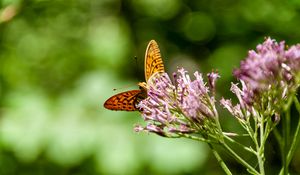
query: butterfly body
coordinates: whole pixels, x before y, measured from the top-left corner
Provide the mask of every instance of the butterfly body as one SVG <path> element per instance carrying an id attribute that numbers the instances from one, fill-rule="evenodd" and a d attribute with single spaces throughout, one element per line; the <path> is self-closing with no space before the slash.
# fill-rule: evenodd
<path id="1" fill-rule="evenodd" d="M 138 83 L 140 89 L 138 90 L 132 90 L 124 92 L 122 92 L 111 97 L 104 103 L 104 107 L 107 109 L 111 110 L 130 111 L 135 111 L 140 110 L 137 108 L 137 104 L 142 100 L 146 98 L 147 98 L 147 88 L 148 90 L 147 84 L 148 80 L 155 74 L 157 73 L 164 72 L 164 67 L 160 53 L 160 51 L 157 43 L 153 40 L 151 40 L 148 45 L 146 50 L 145 59 L 144 70 L 145 68 L 145 76 L 146 82 L 142 82 Z"/>

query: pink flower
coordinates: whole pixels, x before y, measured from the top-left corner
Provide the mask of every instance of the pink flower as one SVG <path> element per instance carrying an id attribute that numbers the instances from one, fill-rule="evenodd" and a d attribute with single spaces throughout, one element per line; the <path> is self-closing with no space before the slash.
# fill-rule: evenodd
<path id="1" fill-rule="evenodd" d="M 204 128 L 203 124 L 206 119 L 210 120 L 217 116 L 215 108 L 215 101 L 213 96 L 210 96 L 210 92 L 215 85 L 215 81 L 220 76 L 216 73 L 212 73 L 208 75 L 210 81 L 210 85 L 208 88 L 203 80 L 202 75 L 197 72 L 194 73 L 195 80 L 191 80 L 187 72 L 182 67 L 174 75 L 176 83 L 176 87 L 172 82 L 167 74 L 165 73 L 159 75 L 150 80 L 149 85 L 148 96 L 149 97 L 139 103 L 139 107 L 141 108 L 144 120 L 154 128 L 153 125 L 160 128 L 160 130 L 156 129 L 154 130 L 148 127 L 143 128 L 142 130 L 146 130 L 150 132 L 158 133 L 162 136 L 161 132 L 164 132 L 164 135 L 167 135 L 199 132 L 199 128 Z M 141 132 L 141 129 L 137 130 Z"/>
<path id="2" fill-rule="evenodd" d="M 241 82 L 241 90 L 236 84 L 232 84 L 231 90 L 239 98 L 239 107 L 230 105 L 228 101 L 222 99 L 221 104 L 232 113 L 236 113 L 235 115 L 240 117 L 240 112 L 238 112 L 237 108 L 252 113 L 252 108 L 263 114 L 272 115 L 280 111 L 287 100 L 290 97 L 294 94 L 299 86 L 299 78 L 298 78 L 300 70 L 300 44 L 291 47 L 287 50 L 285 50 L 286 46 L 284 40 L 279 43 L 270 38 L 267 38 L 264 43 L 260 44 L 256 47 L 256 51 L 251 50 L 245 60 L 241 61 L 240 67 L 234 71 L 234 75 Z"/>

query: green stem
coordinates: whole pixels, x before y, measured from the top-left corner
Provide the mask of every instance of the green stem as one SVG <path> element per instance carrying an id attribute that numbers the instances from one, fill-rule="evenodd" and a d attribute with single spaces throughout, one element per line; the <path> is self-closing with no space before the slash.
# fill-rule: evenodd
<path id="1" fill-rule="evenodd" d="M 217 142 L 203 138 L 194 136 L 193 135 L 185 134 L 180 134 L 180 136 L 191 139 L 204 142 L 208 143 L 208 144 L 212 151 L 214 155 L 218 161 L 220 165 L 224 171 L 227 175 L 232 175 L 232 174 L 227 166 L 218 153 L 214 148 L 212 145 L 212 143 L 220 143 L 218 142 Z"/>
<path id="2" fill-rule="evenodd" d="M 288 147 L 288 138 L 289 132 L 290 126 L 289 128 L 290 122 L 290 109 L 288 106 L 285 110 L 285 116 L 283 118 L 282 132 L 283 134 L 283 143 L 282 156 L 283 170 L 283 174 L 286 175 L 288 174 L 288 165 L 287 161 Z"/>
<path id="3" fill-rule="evenodd" d="M 230 148 L 225 142 L 221 142 L 221 143 L 226 150 L 239 162 L 247 168 L 249 172 L 251 172 L 253 174 L 259 174 L 259 172 L 258 172 L 250 165 L 243 159 Z"/>
<path id="4" fill-rule="evenodd" d="M 268 117 L 268 121 L 267 119 L 264 131 L 263 142 L 260 144 L 264 146 L 270 133 L 273 129 L 272 127 L 274 126 L 272 123 L 271 117 Z"/>
<path id="5" fill-rule="evenodd" d="M 222 131 L 223 135 L 237 137 L 246 137 L 247 136 L 248 138 L 249 134 L 243 134 L 231 133 L 227 132 L 223 132 Z"/>
<path id="6" fill-rule="evenodd" d="M 294 98 L 296 108 L 299 114 L 299 118 L 297 126 L 295 133 L 294 138 L 289 151 L 288 154 L 287 159 L 287 163 L 289 164 L 292 158 L 294 153 L 296 150 L 298 144 L 300 140 L 300 104 L 297 98 L 295 96 L 295 100 Z"/>
<path id="7" fill-rule="evenodd" d="M 288 147 L 290 143 L 290 129 L 291 131 L 290 126 L 291 123 L 290 118 L 291 118 L 290 113 L 290 107 L 289 107 L 286 112 L 285 119 L 286 117 L 286 123 L 285 121 L 286 129 L 287 129 L 286 132 L 286 141 Z"/>
<path id="8" fill-rule="evenodd" d="M 244 124 L 244 128 L 248 134 L 248 135 L 251 139 L 252 141 L 256 140 L 254 139 L 256 135 L 256 131 L 255 130 L 257 129 L 253 130 L 253 127 L 252 129 L 250 122 L 251 124 L 250 120 L 248 121 Z"/>
<path id="9" fill-rule="evenodd" d="M 282 142 L 282 138 L 277 128 L 275 127 L 273 131 L 273 133 L 275 137 L 275 138 L 277 141 L 279 145 L 281 151 L 283 150 L 282 146 L 283 148 Z"/>
<path id="10" fill-rule="evenodd" d="M 209 144 L 212 143 L 216 144 L 220 142 L 218 142 L 207 139 L 199 137 L 193 136 L 194 135 L 184 134 L 180 134 L 181 137 L 183 137 L 198 141 L 209 143 Z"/>
<path id="11" fill-rule="evenodd" d="M 287 166 L 289 165 L 292 159 L 300 140 L 300 104 L 297 98 L 298 97 L 294 97 L 294 102 L 297 110 L 299 114 L 298 124 L 297 125 L 294 136 L 292 143 L 287 155 L 286 162 Z M 284 167 L 283 167 L 280 172 L 279 174 L 281 175 L 285 173 L 284 171 Z"/>
<path id="12" fill-rule="evenodd" d="M 227 175 L 232 175 L 231 171 L 229 169 L 218 153 L 214 148 L 212 145 L 213 144 L 208 143 L 208 144 L 212 151 L 214 155 L 218 161 L 220 165 L 224 171 Z"/>
<path id="13" fill-rule="evenodd" d="M 252 150 L 250 146 L 250 148 L 242 144 L 231 138 L 226 135 L 224 135 L 224 139 L 225 138 L 232 143 L 237 145 L 241 147 L 245 150 L 251 153 L 256 155 L 256 153 L 253 149 Z"/>
<path id="14" fill-rule="evenodd" d="M 259 166 L 260 172 L 263 175 L 265 174 L 264 169 L 264 143 L 265 137 L 264 139 L 265 134 L 263 133 L 265 133 L 264 124 L 264 115 L 261 115 L 260 128 L 259 126 L 260 132 L 260 143 L 257 144 L 257 158 Z"/>
<path id="15" fill-rule="evenodd" d="M 291 147 L 288 154 L 287 159 L 287 163 L 288 165 L 291 161 L 296 150 L 298 144 L 300 140 L 300 115 L 299 117 L 298 124 L 296 129 L 293 141 L 291 145 Z"/>

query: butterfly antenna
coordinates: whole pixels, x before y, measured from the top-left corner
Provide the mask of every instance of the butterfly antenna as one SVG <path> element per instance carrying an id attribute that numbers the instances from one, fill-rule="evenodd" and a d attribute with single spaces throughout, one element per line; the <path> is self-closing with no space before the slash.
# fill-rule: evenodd
<path id="1" fill-rule="evenodd" d="M 136 69 L 138 66 L 138 57 L 136 56 L 134 56 L 135 61 L 136 65 Z"/>
<path id="2" fill-rule="evenodd" d="M 127 85 L 129 86 L 125 86 L 120 88 L 113 88 L 113 91 L 117 91 L 130 88 L 131 87 L 136 87 L 136 85 L 132 86 L 134 85 Z"/>

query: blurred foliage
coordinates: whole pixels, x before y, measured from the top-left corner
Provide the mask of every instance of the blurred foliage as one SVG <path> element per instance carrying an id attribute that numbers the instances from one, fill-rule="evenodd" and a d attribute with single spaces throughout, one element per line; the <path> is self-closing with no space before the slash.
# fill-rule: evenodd
<path id="1" fill-rule="evenodd" d="M 272 1 L 196 0 L 191 1 L 167 0 L 72 0 L 68 1 L 56 0 L 1 0 L 0 5 L 0 130 L 0 174 L 152 174 L 224 174 L 205 144 L 182 139 L 173 140 L 151 135 L 134 133 L 132 128 L 135 123 L 144 123 L 137 113 L 107 111 L 101 106 L 107 98 L 116 93 L 111 89 L 116 88 L 123 92 L 122 87 L 130 85 L 134 89 L 138 81 L 144 81 L 143 68 L 143 57 L 148 40 L 155 39 L 159 44 L 167 70 L 170 74 L 180 65 L 192 72 L 198 70 L 205 74 L 213 69 L 218 70 L 222 77 L 218 83 L 219 96 L 232 97 L 229 89 L 232 78 L 232 71 L 247 54 L 248 49 L 252 49 L 268 35 L 278 40 L 285 40 L 290 45 L 300 42 L 300 0 L 285 1 L 277 0 Z M 274 142 L 267 151 L 272 159 L 268 164 L 270 173 L 277 170 L 279 153 Z M 221 113 L 221 119 L 227 129 L 238 129 L 227 113 Z M 232 159 L 224 154 L 225 160 L 231 162 L 230 166 L 235 173 L 245 173 Z M 300 173 L 300 159 L 295 159 L 291 165 L 295 173 Z"/>

